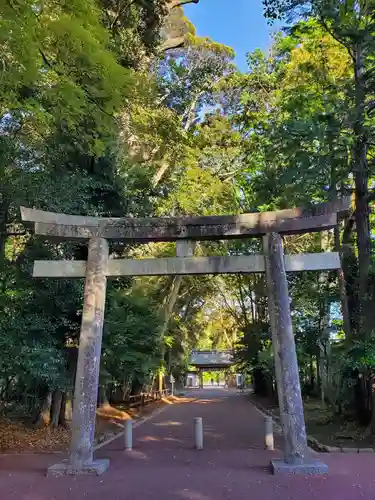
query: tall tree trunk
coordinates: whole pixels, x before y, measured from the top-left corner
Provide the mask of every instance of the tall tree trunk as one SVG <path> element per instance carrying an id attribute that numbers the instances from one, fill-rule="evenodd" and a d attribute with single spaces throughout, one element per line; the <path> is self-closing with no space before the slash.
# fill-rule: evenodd
<path id="1" fill-rule="evenodd" d="M 175 276 L 172 281 L 170 292 L 166 299 L 164 303 L 164 309 L 163 313 L 164 321 L 160 334 L 161 338 L 163 339 L 166 332 L 176 303 L 178 298 L 181 285 L 183 281 L 183 276 Z M 177 257 L 186 257 L 194 255 L 195 247 L 195 242 L 186 242 L 180 246 L 177 243 L 176 247 L 176 251 Z M 162 356 L 162 360 L 164 361 L 165 349 L 163 348 Z"/>
<path id="2" fill-rule="evenodd" d="M 167 161 L 163 160 L 160 166 L 156 172 L 155 173 L 151 182 L 152 188 L 156 188 L 160 182 L 164 175 L 170 167 L 170 163 Z"/>
<path id="3" fill-rule="evenodd" d="M 48 424 L 50 420 L 50 412 L 52 399 L 52 395 L 51 391 L 48 390 L 48 391 L 45 396 L 41 407 L 34 421 L 34 426 L 39 428 L 48 425 Z"/>
<path id="4" fill-rule="evenodd" d="M 329 291 L 329 272 L 321 272 L 319 277 L 320 289 L 320 309 L 319 313 L 320 319 L 320 341 L 322 348 L 320 354 L 320 362 L 321 364 L 320 369 L 321 383 L 320 385 L 322 402 L 324 403 L 326 398 L 327 382 L 328 384 L 327 375 L 327 365 L 328 361 L 326 355 L 326 350 L 325 348 L 326 344 L 330 342 L 329 333 L 330 307 L 329 301 L 326 299 Z M 321 232 L 321 250 L 324 252 L 329 250 L 330 244 L 328 231 Z"/>
<path id="5" fill-rule="evenodd" d="M 72 420 L 72 402 L 71 393 L 67 391 L 66 391 L 62 393 L 61 409 L 60 407 L 59 422 L 58 420 L 59 426 L 66 428 L 68 428 L 70 423 Z"/>
<path id="6" fill-rule="evenodd" d="M 5 255 L 5 248 L 7 233 L 8 214 L 9 208 L 9 200 L 4 192 L 6 188 L 2 188 L 0 192 L 0 271 L 4 265 Z"/>
<path id="7" fill-rule="evenodd" d="M 350 325 L 350 331 L 352 336 L 358 336 L 360 319 L 358 289 L 358 262 L 355 251 L 353 220 L 349 219 L 345 225 L 342 238 L 342 269 L 344 277 Z"/>
<path id="8" fill-rule="evenodd" d="M 101 384 L 99 387 L 98 396 L 99 402 L 98 400 L 98 405 L 101 407 L 108 406 L 110 405 L 108 397 L 107 388 L 107 386 Z"/>
<path id="9" fill-rule="evenodd" d="M 61 390 L 56 388 L 53 392 L 52 396 L 52 400 L 50 414 L 50 423 L 49 423 L 52 428 L 57 428 L 59 424 L 59 420 L 61 411 L 63 395 Z"/>
<path id="10" fill-rule="evenodd" d="M 195 118 L 195 112 L 197 105 L 199 97 L 203 95 L 205 91 L 201 91 L 196 94 L 192 99 L 190 103 L 185 111 L 183 116 L 182 118 L 182 122 L 183 130 L 187 132 L 190 129 L 194 122 Z"/>
<path id="11" fill-rule="evenodd" d="M 331 201 L 337 199 L 338 184 L 341 184 L 340 195 L 344 198 L 344 191 L 342 179 L 339 175 L 340 169 L 342 168 L 340 160 L 337 162 L 337 156 L 334 144 L 334 134 L 329 131 L 335 129 L 329 126 L 327 131 L 328 137 L 331 167 L 330 172 L 330 184 L 329 197 Z M 342 264 L 340 268 L 337 272 L 341 306 L 341 310 L 343 318 L 343 327 L 346 339 L 351 337 L 351 327 L 345 280 Z M 338 219 L 338 223 L 334 228 L 333 232 L 334 236 L 334 250 L 340 254 L 341 265 L 343 261 L 343 255 L 340 238 L 340 219 Z M 330 121 L 333 117 L 329 109 L 326 109 L 326 113 Z M 324 69 L 327 71 L 327 60 L 325 59 Z"/>
<path id="12" fill-rule="evenodd" d="M 316 375 L 317 387 L 318 391 L 321 391 L 321 380 L 320 361 L 320 349 L 319 349 L 316 355 Z"/>
<path id="13" fill-rule="evenodd" d="M 338 276 L 339 289 L 341 306 L 341 310 L 343 318 L 343 327 L 345 335 L 347 339 L 351 338 L 351 326 L 346 286 L 344 270 L 342 264 L 340 270 L 339 268 L 337 272 Z M 343 262 L 343 254 L 340 241 L 340 229 L 338 225 L 334 229 L 334 233 L 335 251 L 339 253 L 341 262 Z"/>
<path id="14" fill-rule="evenodd" d="M 371 434 L 375 436 L 375 375 L 371 372 L 369 384 L 370 383 L 371 413 L 371 422 L 370 426 Z"/>
<path id="15" fill-rule="evenodd" d="M 194 122 L 195 116 L 195 111 L 199 97 L 204 93 L 200 92 L 194 97 L 188 107 L 185 111 L 182 118 L 182 128 L 186 133 L 190 128 Z M 151 182 L 152 188 L 156 188 L 170 167 L 170 162 L 162 158 L 161 164 L 155 173 Z M 183 39 L 186 37 L 182 37 Z"/>
<path id="16" fill-rule="evenodd" d="M 315 373 L 313 361 L 313 355 L 310 355 L 310 361 L 309 365 L 310 373 L 310 382 L 311 392 L 313 392 L 315 388 Z"/>
<path id="17" fill-rule="evenodd" d="M 321 354 L 319 359 L 320 363 L 320 370 L 319 368 L 320 374 L 320 394 L 322 403 L 325 404 L 326 394 L 325 392 L 326 384 L 325 361 L 325 356 L 323 351 L 323 357 Z"/>
<path id="18" fill-rule="evenodd" d="M 183 280 L 183 276 L 175 276 L 172 281 L 170 292 L 166 300 L 163 313 L 164 321 L 163 326 L 161 332 L 161 336 L 165 336 L 164 335 L 168 327 L 169 322 L 173 312 L 174 307 L 177 301 L 180 288 Z"/>
<path id="19" fill-rule="evenodd" d="M 355 218 L 357 237 L 358 261 L 358 293 L 359 315 L 358 335 L 362 338 L 366 338 L 371 333 L 373 316 L 370 292 L 371 240 L 369 213 L 368 188 L 369 175 L 367 159 L 367 133 L 365 125 L 365 108 L 366 92 L 364 76 L 365 68 L 365 49 L 363 42 L 359 42 L 353 51 L 353 64 L 355 88 L 355 110 L 353 126 L 354 139 L 352 161 L 352 169 L 355 186 L 355 201 L 356 205 Z M 375 409 L 372 403 L 372 380 L 368 379 L 371 374 L 364 374 L 365 381 L 359 380 L 359 386 L 362 390 L 361 398 L 370 399 L 369 409 L 372 413 L 370 427 L 372 432 L 372 421 L 375 417 L 374 413 Z M 371 386 L 371 388 L 365 395 L 363 387 Z"/>
<path id="20" fill-rule="evenodd" d="M 359 43 L 353 52 L 355 92 L 355 113 L 353 125 L 354 141 L 352 159 L 352 171 L 354 176 L 355 186 L 355 200 L 356 204 L 355 217 L 356 226 L 359 270 L 359 284 L 358 288 L 360 313 L 360 329 L 359 334 L 364 337 L 371 330 L 371 307 L 369 295 L 369 277 L 371 261 L 371 239 L 369 217 L 368 190 L 368 182 L 369 176 L 367 160 L 367 135 L 365 127 L 365 101 L 366 95 L 364 77 L 364 71 L 365 67 L 364 58 L 364 49 Z"/>

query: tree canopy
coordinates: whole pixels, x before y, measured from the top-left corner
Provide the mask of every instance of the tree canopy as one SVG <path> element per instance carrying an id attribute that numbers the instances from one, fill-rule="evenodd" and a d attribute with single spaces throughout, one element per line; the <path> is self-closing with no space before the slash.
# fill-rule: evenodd
<path id="1" fill-rule="evenodd" d="M 74 378 L 82 305 L 83 285 L 81 281 L 32 279 L 31 270 L 34 259 L 85 259 L 88 251 L 83 244 L 51 242 L 35 236 L 20 220 L 19 207 L 23 205 L 71 214 L 106 216 L 158 216 L 234 214 L 288 208 L 352 195 L 353 209 L 334 232 L 285 238 L 288 253 L 339 250 L 342 261 L 342 272 L 292 274 L 288 279 L 303 390 L 326 398 L 336 410 L 354 406 L 362 423 L 375 422 L 372 393 L 374 316 L 373 206 L 374 160 L 374 39 L 372 3 L 331 0 L 264 0 L 266 18 L 287 20 L 288 26 L 274 37 L 270 51 L 257 50 L 248 54 L 248 71 L 240 72 L 234 63 L 234 51 L 220 42 L 196 35 L 194 26 L 184 17 L 183 5 L 194 1 L 83 0 L 79 1 L 11 1 L 0 5 L 0 55 L 2 70 L 0 101 L 0 339 L 0 397 L 2 413 L 20 409 L 37 415 L 47 396 L 59 392 L 70 398 Z M 110 281 L 107 297 L 100 391 L 107 397 L 139 391 L 156 383 L 157 374 L 170 372 L 179 378 L 186 371 L 191 348 L 235 348 L 239 369 L 252 371 L 256 389 L 275 393 L 267 298 L 263 275 L 234 276 L 121 278 Z M 249 255 L 262 251 L 259 239 L 230 242 L 198 242 L 195 255 Z M 114 257 L 144 258 L 175 255 L 175 244 L 165 243 L 143 245 L 116 243 L 109 248 Z"/>

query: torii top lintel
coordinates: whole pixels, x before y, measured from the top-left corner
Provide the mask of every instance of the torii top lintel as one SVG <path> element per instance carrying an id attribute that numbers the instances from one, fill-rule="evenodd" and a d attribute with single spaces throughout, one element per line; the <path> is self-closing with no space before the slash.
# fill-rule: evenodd
<path id="1" fill-rule="evenodd" d="M 310 232 L 316 232 L 333 228 L 337 223 L 337 214 L 349 211 L 350 197 L 312 206 L 306 208 L 299 208 L 267 212 L 220 216 L 167 217 L 151 218 L 109 218 L 69 215 L 38 210 L 21 207 L 22 221 L 35 223 L 35 233 L 43 236 L 71 239 L 89 239 L 95 237 L 100 237 L 117 240 L 129 240 L 135 242 L 188 240 L 218 240 L 251 237 L 258 237 L 268 233 L 275 232 L 283 234 L 300 234 Z"/>

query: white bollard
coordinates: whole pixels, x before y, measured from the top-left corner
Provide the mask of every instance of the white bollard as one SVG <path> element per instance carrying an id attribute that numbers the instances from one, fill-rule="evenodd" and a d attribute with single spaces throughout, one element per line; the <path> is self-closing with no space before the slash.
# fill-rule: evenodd
<path id="1" fill-rule="evenodd" d="M 272 417 L 268 416 L 266 416 L 264 421 L 265 423 L 265 448 L 268 450 L 272 451 L 274 450 L 274 446 L 273 425 L 273 421 Z"/>
<path id="2" fill-rule="evenodd" d="M 203 449 L 203 422 L 201 417 L 195 417 L 194 420 L 195 443 L 195 447 L 198 451 Z"/>
<path id="3" fill-rule="evenodd" d="M 132 421 L 131 419 L 129 420 L 125 420 L 124 423 L 124 446 L 126 451 L 132 451 Z"/>

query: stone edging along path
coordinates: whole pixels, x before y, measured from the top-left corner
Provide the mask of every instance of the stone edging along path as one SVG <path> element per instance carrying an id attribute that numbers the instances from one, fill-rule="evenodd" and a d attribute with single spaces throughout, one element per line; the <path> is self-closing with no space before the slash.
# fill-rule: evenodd
<path id="1" fill-rule="evenodd" d="M 309 446 L 315 451 L 329 453 L 375 453 L 375 448 L 368 447 L 364 448 L 354 447 L 340 447 L 330 446 L 323 444 L 313 437 L 314 436 L 307 435 L 307 441 Z M 281 435 L 280 417 L 276 415 L 271 411 L 265 408 L 257 401 L 251 400 L 252 404 L 258 408 L 261 412 L 273 418 L 277 426 L 277 430 Z"/>
<path id="2" fill-rule="evenodd" d="M 117 433 L 112 432 L 101 435 L 100 438 L 95 440 L 94 452 L 96 451 L 113 441 L 124 435 L 124 425 L 116 422 L 115 423 L 120 429 Z M 143 424 L 149 420 L 155 417 L 164 411 L 169 405 L 165 405 L 155 410 L 149 415 L 145 417 L 142 417 L 138 419 L 133 421 L 133 429 Z"/>
<path id="3" fill-rule="evenodd" d="M 124 425 L 118 422 L 114 422 L 119 429 L 117 433 L 111 432 L 102 435 L 95 440 L 94 452 L 100 449 L 108 444 L 124 435 Z M 148 416 L 142 417 L 138 419 L 133 420 L 133 429 L 138 427 L 157 416 L 167 409 L 170 404 L 176 404 L 174 403 L 170 403 L 162 406 L 158 408 L 151 412 Z M 195 402 L 198 398 L 190 398 L 189 403 Z"/>

